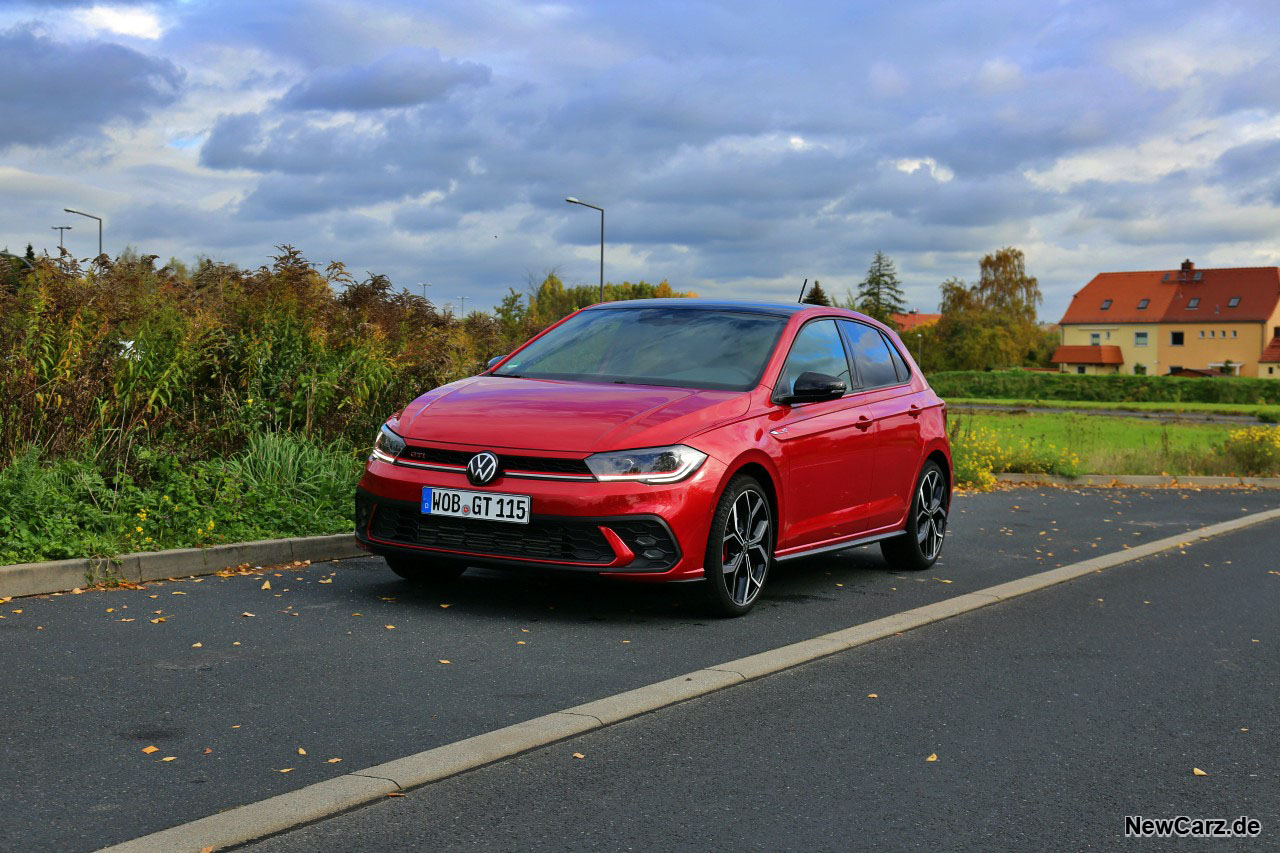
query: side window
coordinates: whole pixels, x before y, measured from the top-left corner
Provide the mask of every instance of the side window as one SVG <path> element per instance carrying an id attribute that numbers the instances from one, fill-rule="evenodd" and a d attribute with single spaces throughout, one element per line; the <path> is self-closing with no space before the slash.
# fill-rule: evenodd
<path id="1" fill-rule="evenodd" d="M 887 346 L 895 369 L 897 373 L 897 378 L 898 382 L 905 382 L 909 380 L 910 376 L 910 372 L 902 356 L 888 336 L 881 334 Z"/>
<path id="2" fill-rule="evenodd" d="M 852 387 L 847 357 L 835 324 L 834 320 L 818 320 L 807 323 L 796 336 L 789 353 L 776 389 L 784 393 L 790 393 L 794 387 L 795 380 L 804 372 L 816 372 L 826 374 L 843 380 L 847 387 Z"/>
<path id="3" fill-rule="evenodd" d="M 884 339 L 877 330 L 863 324 L 850 321 L 841 321 L 841 325 L 847 338 L 862 388 L 871 388 L 897 384 L 899 381 L 893 358 Z"/>

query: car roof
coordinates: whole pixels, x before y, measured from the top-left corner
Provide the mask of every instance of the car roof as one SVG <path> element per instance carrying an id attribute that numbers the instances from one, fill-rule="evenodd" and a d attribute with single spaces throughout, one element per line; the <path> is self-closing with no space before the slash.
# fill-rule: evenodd
<path id="1" fill-rule="evenodd" d="M 616 309 L 663 308 L 710 310 L 731 310 L 787 316 L 809 309 L 824 307 L 809 304 L 793 303 L 781 303 L 745 300 L 732 300 L 693 298 L 670 298 L 666 299 L 640 299 L 601 303 L 589 307 L 583 310 L 592 310 L 604 308 Z"/>

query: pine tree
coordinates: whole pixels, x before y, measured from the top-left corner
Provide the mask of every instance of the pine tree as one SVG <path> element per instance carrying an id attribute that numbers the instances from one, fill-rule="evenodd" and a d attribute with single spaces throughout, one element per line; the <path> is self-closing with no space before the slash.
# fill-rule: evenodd
<path id="1" fill-rule="evenodd" d="M 875 255 L 864 280 L 859 283 L 856 300 L 857 310 L 882 322 L 890 323 L 891 315 L 905 313 L 904 303 L 905 297 L 892 259 L 883 252 L 878 250 Z"/>
<path id="2" fill-rule="evenodd" d="M 25 259 L 33 263 L 36 259 L 33 247 L 31 243 L 28 243 L 25 254 Z"/>
<path id="3" fill-rule="evenodd" d="M 829 307 L 833 305 L 828 296 L 821 287 L 819 281 L 815 279 L 814 284 L 809 290 L 801 301 L 806 304 L 820 305 Z"/>

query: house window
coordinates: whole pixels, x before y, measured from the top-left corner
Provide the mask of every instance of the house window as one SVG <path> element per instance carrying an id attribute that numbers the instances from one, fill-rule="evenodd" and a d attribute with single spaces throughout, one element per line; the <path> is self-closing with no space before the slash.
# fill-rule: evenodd
<path id="1" fill-rule="evenodd" d="M 1138 303 L 1137 308 L 1139 310 L 1144 310 L 1148 307 L 1150 300 L 1146 298 L 1142 298 Z"/>
<path id="2" fill-rule="evenodd" d="M 1086 374 L 1086 365 L 1076 365 L 1076 374 Z"/>
<path id="3" fill-rule="evenodd" d="M 1101 305 L 1101 310 L 1106 311 L 1112 306 L 1113 300 L 1109 299 L 1104 299 Z"/>
<path id="4" fill-rule="evenodd" d="M 1134 343 L 1135 347 L 1144 347 L 1148 346 L 1148 332 L 1144 331 L 1134 333 Z"/>
<path id="5" fill-rule="evenodd" d="M 1225 329 L 1220 332 L 1220 337 L 1225 338 L 1227 337 L 1227 333 Z"/>
<path id="6" fill-rule="evenodd" d="M 1174 365 L 1170 367 L 1170 374 L 1175 374 L 1181 372 L 1183 368 L 1179 365 Z"/>
<path id="7" fill-rule="evenodd" d="M 1170 332 L 1170 346 L 1180 346 L 1184 345 L 1184 332 L 1180 331 Z"/>
<path id="8" fill-rule="evenodd" d="M 1100 345 L 1101 341 L 1101 333 L 1097 332 L 1091 332 L 1090 335 L 1090 345 L 1095 346 Z"/>
<path id="9" fill-rule="evenodd" d="M 1274 368 L 1270 366 L 1268 368 L 1268 375 L 1273 374 L 1274 370 Z"/>
<path id="10" fill-rule="evenodd" d="M 1206 337 L 1206 333 L 1204 330 L 1200 330 L 1199 335 L 1200 338 L 1202 339 Z"/>
<path id="11" fill-rule="evenodd" d="M 1240 297 L 1231 297 L 1228 302 L 1227 307 L 1232 308 L 1237 307 L 1240 302 Z"/>
<path id="12" fill-rule="evenodd" d="M 1197 308 L 1200 302 L 1200 298 L 1196 297 L 1192 297 L 1188 302 L 1187 307 L 1189 310 L 1193 310 Z"/>
<path id="13" fill-rule="evenodd" d="M 1232 330 L 1231 335 L 1232 339 L 1238 337 L 1238 331 L 1236 330 Z"/>
<path id="14" fill-rule="evenodd" d="M 1134 368 L 1134 375 L 1147 375 L 1147 368 L 1145 364 L 1135 363 Z"/>
<path id="15" fill-rule="evenodd" d="M 1215 337 L 1215 333 L 1212 329 L 1209 332 L 1209 337 L 1211 338 Z M 1202 332 L 1202 336 L 1203 338 L 1203 334 Z"/>

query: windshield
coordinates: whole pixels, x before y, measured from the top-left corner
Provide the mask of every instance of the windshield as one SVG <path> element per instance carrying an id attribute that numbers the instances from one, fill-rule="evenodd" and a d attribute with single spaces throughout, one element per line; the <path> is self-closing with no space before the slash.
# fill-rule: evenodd
<path id="1" fill-rule="evenodd" d="M 744 391 L 755 387 L 786 321 L 784 317 L 736 311 L 675 308 L 602 308 L 581 312 L 539 338 L 498 369 L 493 375 Z"/>

